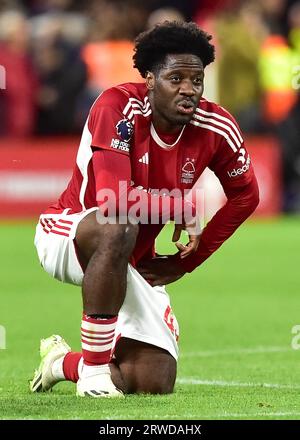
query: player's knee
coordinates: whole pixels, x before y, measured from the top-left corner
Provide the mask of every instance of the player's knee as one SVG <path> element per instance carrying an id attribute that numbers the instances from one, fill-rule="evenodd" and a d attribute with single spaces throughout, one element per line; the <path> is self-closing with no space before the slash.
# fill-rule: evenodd
<path id="1" fill-rule="evenodd" d="M 151 394 L 170 394 L 174 392 L 174 383 L 172 382 L 164 382 L 166 383 L 157 384 L 153 384 L 150 391 Z"/>
<path id="2" fill-rule="evenodd" d="M 93 243 L 94 253 L 98 250 L 102 252 L 104 251 L 107 256 L 111 254 L 116 258 L 129 257 L 132 252 L 134 248 L 139 228 L 138 225 L 132 224 L 120 225 L 122 224 L 107 224 L 105 225 L 98 225 L 93 231 Z"/>
<path id="3" fill-rule="evenodd" d="M 76 234 L 76 243 L 80 260 L 83 267 L 87 266 L 88 262 L 95 252 L 104 253 L 107 257 L 118 261 L 122 259 L 128 259 L 133 251 L 139 230 L 139 226 L 135 224 L 100 224 L 94 211 L 92 213 L 82 220 L 79 224 Z"/>
<path id="4" fill-rule="evenodd" d="M 172 368 L 172 373 L 167 377 L 163 377 L 159 375 L 152 374 L 148 371 L 141 374 L 141 370 L 137 373 L 135 369 L 121 368 L 114 363 L 110 364 L 113 383 L 126 394 L 168 394 L 173 393 L 176 376 L 176 368 Z"/>
<path id="5" fill-rule="evenodd" d="M 166 351 L 155 346 L 134 340 L 125 338 L 121 338 L 117 345 L 115 353 L 127 393 L 169 394 L 173 392 L 176 378 L 177 366 L 176 360 Z"/>
<path id="6" fill-rule="evenodd" d="M 106 225 L 105 230 L 100 232 L 100 236 L 105 240 L 106 245 L 109 249 L 116 257 L 129 256 L 132 252 L 134 248 L 139 228 L 138 229 L 138 225 L 133 224 L 129 224 L 123 225 L 118 224 L 114 225 Z M 99 244 L 101 248 L 101 239 Z M 102 240 L 102 245 L 104 244 Z"/>
<path id="7" fill-rule="evenodd" d="M 169 394 L 173 392 L 174 390 L 174 386 L 175 378 L 174 378 L 167 380 L 160 378 L 153 378 L 149 380 L 147 377 L 144 383 L 140 383 L 136 389 L 132 391 L 136 393 L 158 394 Z"/>
<path id="8" fill-rule="evenodd" d="M 146 394 L 169 394 L 174 391 L 174 387 L 176 376 L 176 372 L 174 369 L 170 375 L 170 371 L 167 376 L 163 376 L 159 374 L 152 374 L 150 371 L 142 373 L 143 374 L 138 373 L 133 376 L 125 376 L 125 382 L 127 389 L 126 391 L 129 393 Z"/>

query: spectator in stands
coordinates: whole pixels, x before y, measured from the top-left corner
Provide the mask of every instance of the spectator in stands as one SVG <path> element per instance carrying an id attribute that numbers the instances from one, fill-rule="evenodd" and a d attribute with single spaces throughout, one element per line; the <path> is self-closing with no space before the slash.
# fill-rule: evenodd
<path id="1" fill-rule="evenodd" d="M 80 56 L 80 48 L 71 40 L 67 40 L 63 35 L 63 28 L 65 23 L 64 16 L 58 15 L 45 15 L 43 25 L 42 33 L 36 32 L 33 45 L 36 66 L 39 76 L 41 84 L 38 97 L 38 115 L 37 134 L 67 134 L 79 130 L 83 127 L 78 125 L 76 120 L 77 114 L 78 96 L 85 87 L 86 79 L 86 67 Z"/>
<path id="2" fill-rule="evenodd" d="M 300 119 L 300 96 L 299 92 L 300 88 L 300 0 L 289 9 L 288 13 L 289 41 L 291 46 L 289 49 L 293 55 L 292 61 L 290 66 L 290 70 L 293 76 L 290 80 L 292 84 L 295 100 L 294 104 L 284 119 L 278 124 L 277 131 L 282 147 L 283 173 L 284 194 L 283 205 L 284 212 L 295 212 L 300 213 L 300 127 L 299 123 Z"/>
<path id="3" fill-rule="evenodd" d="M 68 12 L 79 9 L 85 9 L 89 2 L 83 2 L 80 0 L 23 0 L 22 2 L 27 8 L 30 15 L 37 15 L 51 13 L 55 12 L 55 13 L 64 11 Z"/>
<path id="4" fill-rule="evenodd" d="M 38 82 L 31 61 L 29 54 L 29 26 L 25 15 L 21 12 L 14 10 L 3 12 L 0 16 L 0 65 L 4 67 L 6 72 L 6 88 L 0 92 L 1 127 L 0 131 L 1 135 L 16 136 L 27 136 L 32 134 L 34 130 L 36 114 L 35 103 Z"/>
<path id="5" fill-rule="evenodd" d="M 137 34 L 144 28 L 146 14 L 143 8 L 135 9 L 136 5 L 125 0 L 121 1 L 99 0 L 93 4 L 92 13 L 93 19 L 89 41 L 83 46 L 82 55 L 88 70 L 88 89 L 91 101 L 98 96 L 99 92 L 112 86 L 127 81 L 136 82 L 140 80 L 138 73 L 132 66 L 131 62 L 133 51 L 133 40 Z M 136 27 L 139 22 L 139 29 Z"/>
<path id="6" fill-rule="evenodd" d="M 289 41 L 291 45 L 298 54 L 300 54 L 300 1 L 297 1 L 292 5 L 288 11 L 288 26 L 289 30 L 288 35 Z"/>
<path id="7" fill-rule="evenodd" d="M 297 5 L 293 6 L 288 12 L 290 31 L 288 40 L 285 30 L 284 13 L 287 4 L 287 0 L 269 0 L 263 3 L 263 12 L 268 29 L 268 33 L 262 45 L 259 60 L 259 67 L 260 81 L 263 93 L 262 98 L 263 114 L 271 132 L 276 134 L 280 142 L 282 155 L 283 197 L 282 209 L 286 212 L 300 212 L 300 131 L 299 127 L 300 109 L 299 94 L 294 85 L 295 67 L 300 66 L 300 53 L 297 48 L 299 44 L 299 30 L 297 22 Z"/>
<path id="8" fill-rule="evenodd" d="M 198 23 L 204 23 L 209 17 L 213 17 L 220 12 L 225 11 L 231 11 L 236 7 L 240 0 L 216 0 L 212 2 L 211 0 L 205 0 L 197 1 L 194 2 L 195 6 L 194 17 Z"/>
<path id="9" fill-rule="evenodd" d="M 269 29 L 271 34 L 284 35 L 285 31 L 285 27 L 284 18 L 287 5 L 287 0 L 264 0 L 263 2 L 256 0 L 262 7 L 264 21 Z"/>
<path id="10" fill-rule="evenodd" d="M 159 9 L 172 9 L 177 11 L 183 16 L 185 21 L 191 21 L 195 17 L 195 13 L 198 7 L 201 7 L 203 0 L 188 0 L 190 1 L 182 0 L 148 0 L 146 2 L 149 13 L 151 13 Z"/>
<path id="11" fill-rule="evenodd" d="M 227 11 L 218 17 L 215 24 L 217 33 L 220 51 L 218 69 L 218 90 L 220 103 L 235 115 L 244 132 L 259 132 L 263 130 L 262 118 L 260 109 L 261 91 L 259 79 L 258 62 L 261 44 L 264 39 L 267 32 L 262 19 L 262 14 L 259 5 L 254 1 L 249 0 L 240 4 L 237 8 L 231 11 Z"/>
<path id="12" fill-rule="evenodd" d="M 148 18 L 146 27 L 149 29 L 154 27 L 157 24 L 163 23 L 165 21 L 185 21 L 185 18 L 181 12 L 177 9 L 169 7 L 165 7 L 167 8 L 162 8 L 155 10 L 150 14 Z"/>

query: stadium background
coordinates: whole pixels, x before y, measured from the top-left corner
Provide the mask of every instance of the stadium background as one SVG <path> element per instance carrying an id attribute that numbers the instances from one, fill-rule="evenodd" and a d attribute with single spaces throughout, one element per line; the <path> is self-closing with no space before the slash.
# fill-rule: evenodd
<path id="1" fill-rule="evenodd" d="M 293 327 L 299 323 L 299 286 L 300 138 L 299 120 L 300 26 L 300 2 L 285 0 L 214 1 L 200 0 L 181 1 L 93 0 L 82 2 L 75 0 L 0 0 L 0 235 L 1 239 L 0 328 L 0 418 L 236 418 L 300 418 L 298 390 L 300 386 L 297 329 Z M 81 132 L 89 107 L 100 91 L 116 83 L 140 80 L 131 63 L 133 40 L 138 33 L 165 19 L 194 20 L 214 36 L 217 52 L 216 62 L 206 70 L 205 96 L 220 103 L 236 117 L 244 133 L 259 180 L 261 202 L 255 214 L 226 244 L 197 271 L 170 287 L 174 308 L 181 325 L 181 356 L 176 393 L 167 397 L 130 397 L 125 403 L 77 402 L 72 384 L 63 384 L 50 396 L 29 396 L 26 382 L 38 360 L 38 339 L 53 333 L 61 333 L 79 350 L 78 323 L 80 319 L 80 296 L 77 288 L 58 284 L 39 269 L 33 246 L 34 224 L 39 212 L 57 198 L 69 179 Z M 205 189 L 205 212 L 207 221 L 224 201 L 224 196 L 213 174 L 207 173 L 198 184 Z M 170 239 L 171 225 L 159 238 L 159 250 L 174 252 Z"/>

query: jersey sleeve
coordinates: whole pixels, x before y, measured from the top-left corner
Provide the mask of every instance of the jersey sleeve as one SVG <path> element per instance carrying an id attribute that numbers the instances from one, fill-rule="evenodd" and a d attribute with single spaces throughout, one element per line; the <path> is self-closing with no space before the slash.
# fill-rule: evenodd
<path id="1" fill-rule="evenodd" d="M 130 153 L 131 141 L 134 134 L 134 128 L 132 123 L 124 116 L 123 111 L 128 101 L 128 97 L 120 91 L 114 88 L 113 88 L 106 91 L 97 99 L 92 108 L 89 116 L 88 127 L 92 137 L 92 146 L 95 148 L 110 150 L 127 155 Z"/>
<path id="2" fill-rule="evenodd" d="M 250 183 L 253 177 L 253 169 L 250 156 L 243 141 L 240 148 L 235 151 L 230 147 L 225 139 L 223 139 L 219 146 L 218 150 L 209 167 L 216 175 L 220 181 L 227 197 L 230 195 L 230 192 L 235 190 L 235 188 L 240 188 Z"/>
<path id="3" fill-rule="evenodd" d="M 242 139 L 238 143 L 234 144 L 229 137 L 228 139 L 223 138 L 220 143 L 212 160 L 209 166 L 219 179 L 227 198 L 226 204 L 217 212 L 204 229 L 201 235 L 199 246 L 196 253 L 181 261 L 177 254 L 178 263 L 188 272 L 190 272 L 200 265 L 218 249 L 253 212 L 257 206 L 259 201 L 259 193 L 257 181 L 254 172 L 249 154 Z"/>

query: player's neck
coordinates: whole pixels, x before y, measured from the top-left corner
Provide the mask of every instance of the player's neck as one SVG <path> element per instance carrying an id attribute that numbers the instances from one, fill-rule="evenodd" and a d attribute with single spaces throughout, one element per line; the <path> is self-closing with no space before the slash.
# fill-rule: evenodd
<path id="1" fill-rule="evenodd" d="M 160 146 L 165 149 L 171 149 L 175 147 L 178 143 L 179 142 L 184 130 L 185 126 L 186 125 L 184 125 L 179 133 L 168 133 L 166 134 L 158 132 L 155 129 L 153 123 L 151 123 L 150 132 L 152 137 L 156 143 Z"/>
<path id="2" fill-rule="evenodd" d="M 182 130 L 185 124 L 179 125 L 170 124 L 170 123 L 159 116 L 155 117 L 154 113 L 152 119 L 152 124 L 155 129 L 159 134 L 164 135 L 174 135 L 179 134 Z"/>

